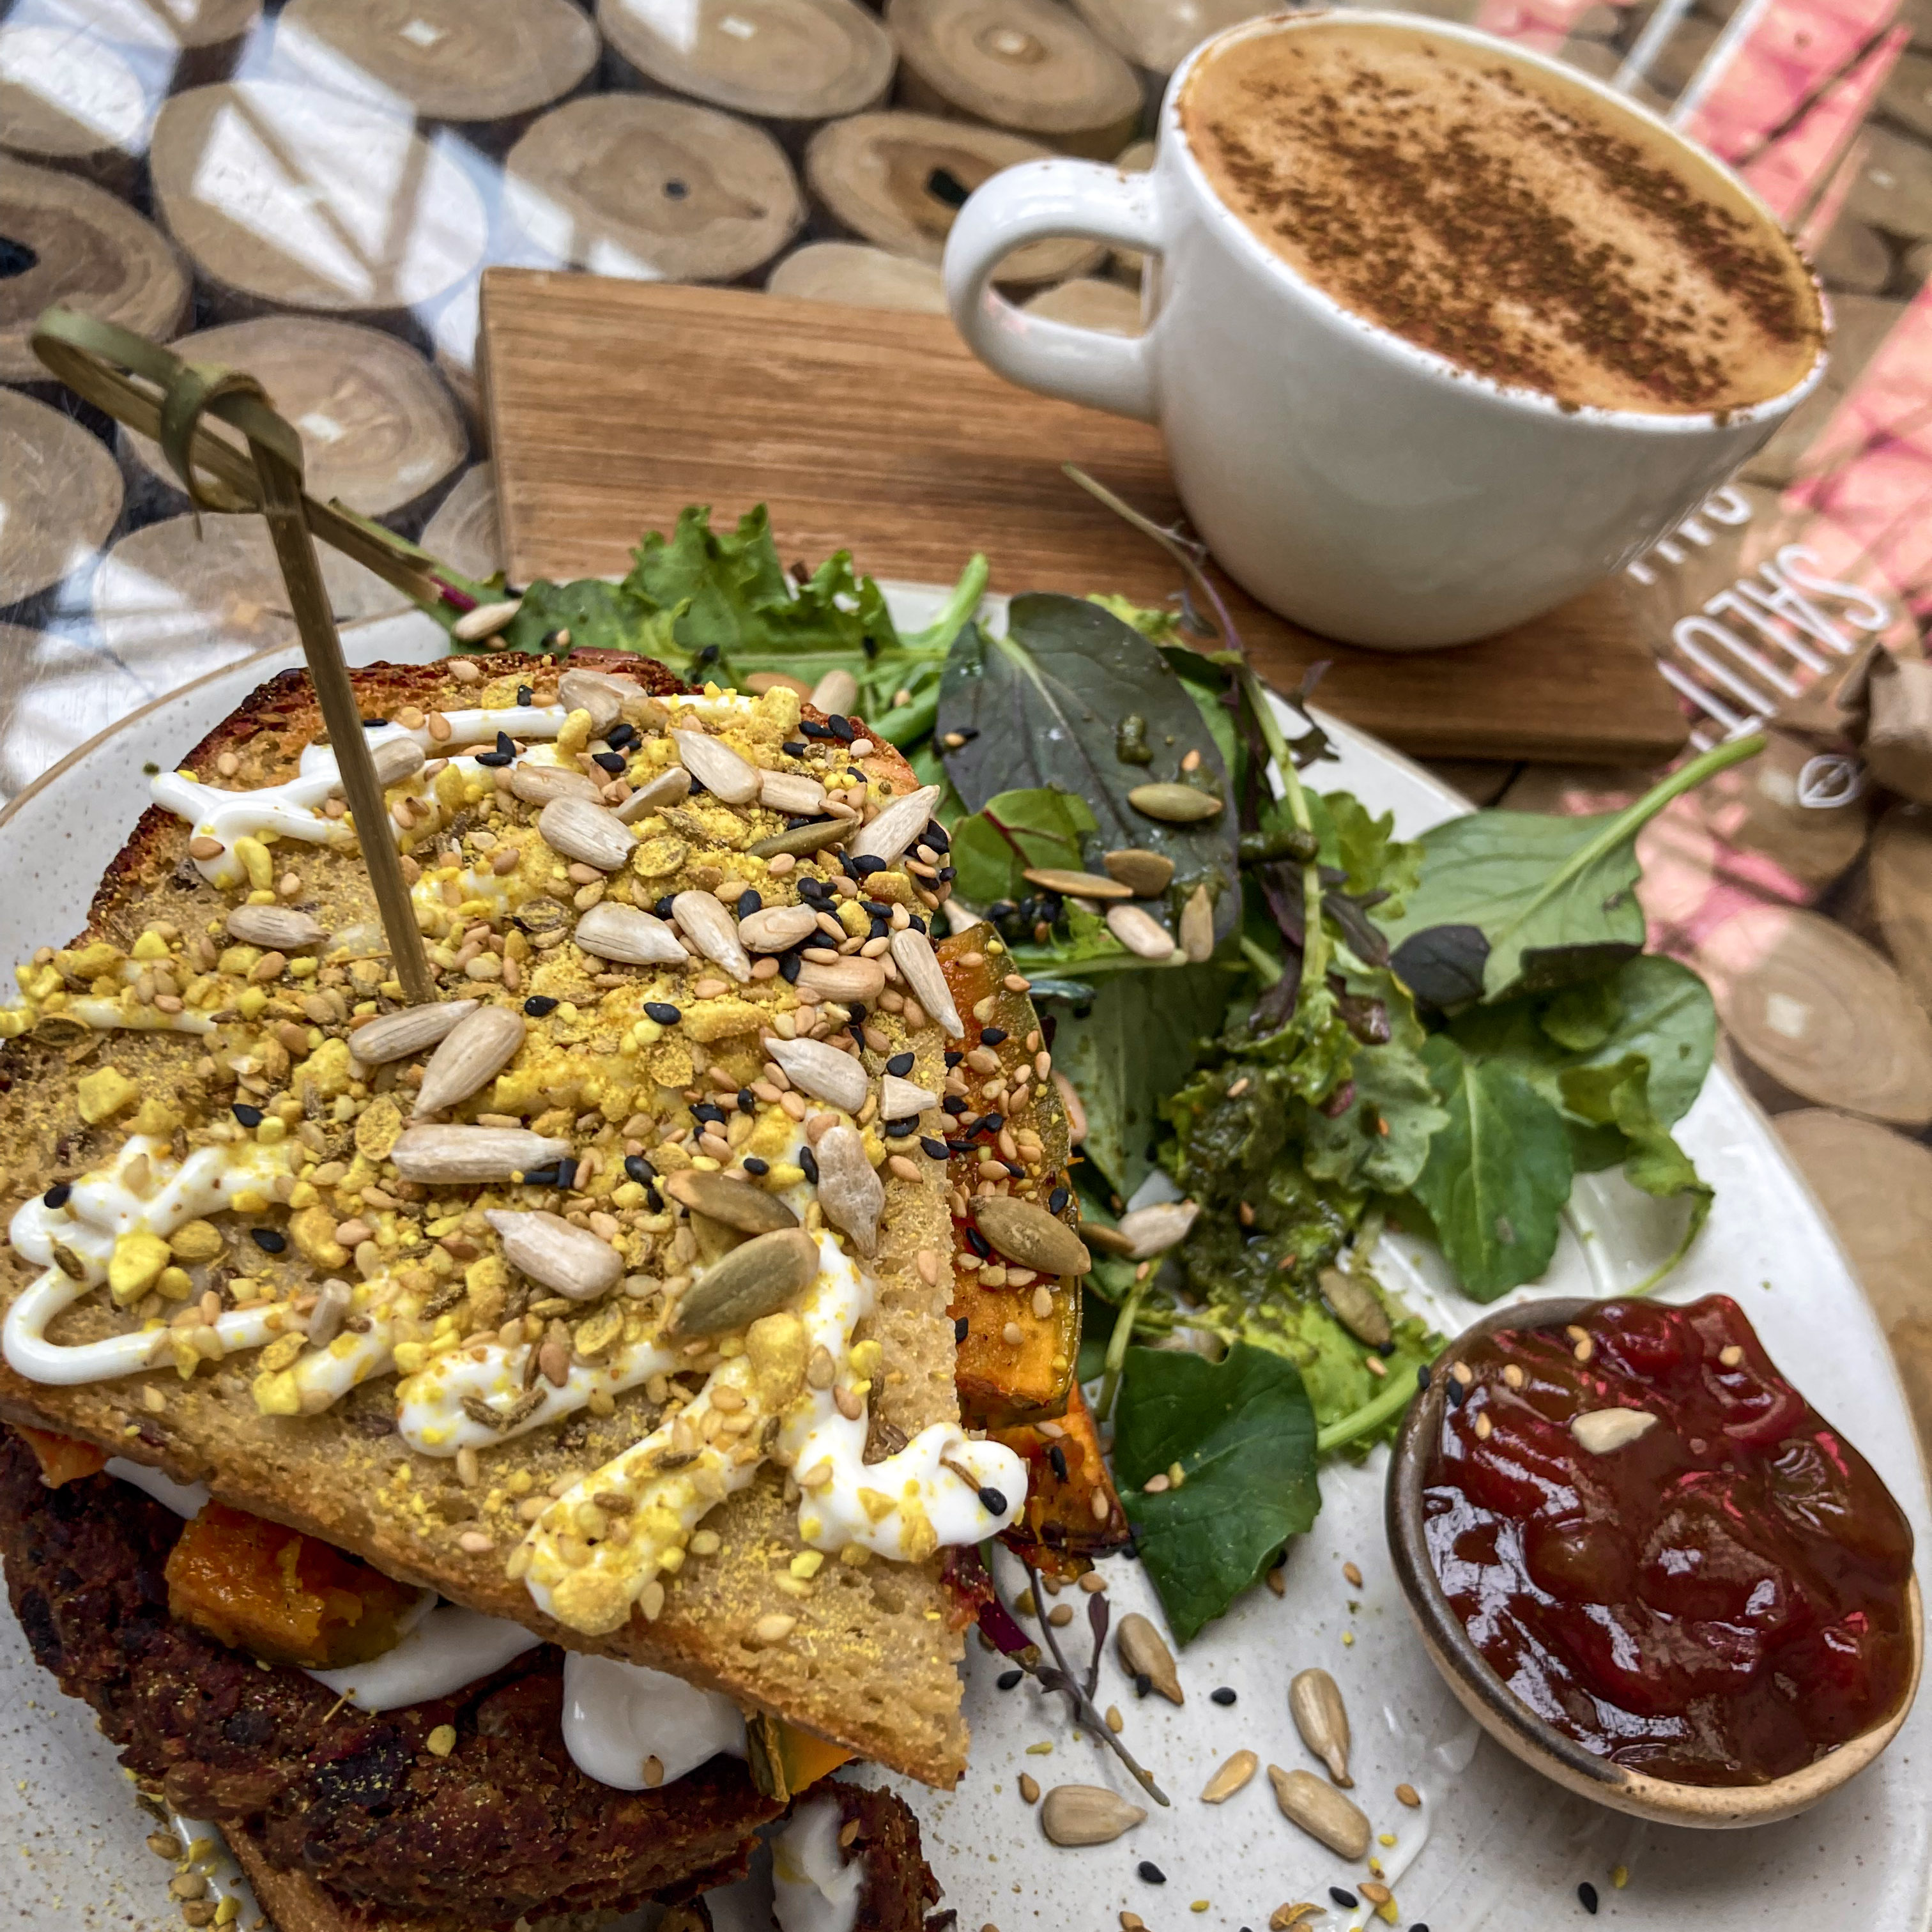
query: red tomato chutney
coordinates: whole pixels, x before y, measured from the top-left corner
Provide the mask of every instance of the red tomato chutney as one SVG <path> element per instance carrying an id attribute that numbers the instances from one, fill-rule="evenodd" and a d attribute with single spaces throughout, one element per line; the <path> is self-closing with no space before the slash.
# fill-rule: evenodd
<path id="1" fill-rule="evenodd" d="M 1424 1526 L 1433 1568 L 1450 1605 L 1494 1672 L 1534 1714 L 1599 1756 L 1658 1778 L 1701 1786 L 1758 1784 L 1801 1768 L 1892 1714 L 1905 1696 L 1911 1664 L 1906 1601 L 1914 1543 L 1904 1515 L 1870 1466 L 1777 1370 L 1736 1302 L 1716 1295 L 1682 1307 L 1620 1300 L 1597 1304 L 1574 1327 L 1504 1330 L 1469 1344 L 1452 1377 L 1440 1438 L 1425 1475 Z M 1653 1420 L 1599 1419 L 1622 1410 Z"/>

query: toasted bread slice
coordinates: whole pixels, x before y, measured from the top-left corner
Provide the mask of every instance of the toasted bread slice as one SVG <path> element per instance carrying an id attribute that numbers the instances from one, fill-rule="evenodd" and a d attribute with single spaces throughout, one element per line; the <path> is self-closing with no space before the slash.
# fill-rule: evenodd
<path id="1" fill-rule="evenodd" d="M 0 1049 L 0 1157 L 8 1178 L 6 1210 L 110 1163 L 143 1125 L 179 1156 L 228 1128 L 231 1104 L 290 1114 L 296 1180 L 261 1208 L 214 1216 L 222 1251 L 113 1302 L 98 1288 L 53 1319 L 49 1340 L 75 1345 L 160 1323 L 154 1370 L 62 1387 L 0 1366 L 0 1416 L 76 1435 L 361 1555 L 392 1575 L 563 1642 L 673 1671 L 926 1782 L 950 1785 L 964 1764 L 958 1674 L 963 1612 L 942 1580 L 943 1560 L 803 1562 L 796 1496 L 771 1463 L 704 1519 L 721 1544 L 668 1574 L 662 1611 L 594 1635 L 552 1622 L 506 1568 L 545 1497 L 608 1464 L 658 1424 L 665 1391 L 662 1377 L 463 1458 L 418 1453 L 396 1432 L 396 1382 L 380 1376 L 316 1414 L 264 1413 L 258 1352 L 202 1360 L 181 1332 L 200 1298 L 300 1298 L 326 1276 L 398 1270 L 471 1342 L 524 1310 L 525 1335 L 576 1310 L 490 1261 L 498 1244 L 464 1208 L 474 1189 L 399 1182 L 388 1154 L 412 1096 L 401 1061 L 369 1072 L 344 1058 L 351 1016 L 398 1006 L 368 884 L 353 848 L 283 840 L 269 849 L 266 891 L 335 936 L 314 952 L 265 958 L 227 951 L 223 924 L 245 895 L 209 884 L 190 854 L 194 825 L 151 808 L 107 873 L 76 946 L 26 971 L 33 1024 Z M 418 776 L 400 790 L 439 802 L 406 836 L 447 998 L 470 992 L 514 1011 L 532 992 L 562 1003 L 532 1027 L 517 1064 L 440 1118 L 466 1122 L 506 1109 L 599 1160 L 596 1176 L 514 1204 L 593 1213 L 637 1222 L 621 1192 L 627 1147 L 640 1144 L 666 1173 L 680 1160 L 672 1135 L 695 1091 L 734 1099 L 760 1076 L 760 1030 L 792 1004 L 782 979 L 682 988 L 682 1024 L 639 1046 L 639 987 L 663 968 L 613 966 L 566 942 L 545 946 L 467 896 L 495 850 L 521 848 L 506 891 L 556 895 L 567 925 L 591 892 L 532 832 L 538 806 Z M 871 1378 L 869 1455 L 957 1416 L 944 1162 L 901 1155 L 885 1166 L 874 1312 L 856 1330 L 883 1348 L 883 1372 Z M 796 880 L 741 851 L 784 817 L 748 805 L 734 824 L 699 795 L 652 836 L 655 877 L 614 874 L 614 898 L 716 885 L 728 866 L 773 904 L 796 900 Z M 186 772 L 228 790 L 285 782 L 322 726 L 307 678 L 287 673 L 265 684 L 188 757 Z M 558 670 L 524 656 L 355 672 L 364 716 L 392 719 L 516 704 L 519 686 L 554 702 Z M 914 1082 L 935 1093 L 944 1083 L 940 1030 L 887 994 L 867 1016 L 865 1064 L 874 1081 L 886 1057 L 910 1051 Z M 152 1027 L 167 999 L 221 1016 L 213 1033 L 99 1029 L 73 1016 L 89 1000 L 116 999 Z M 800 767 L 777 747 L 798 728 L 778 693 L 743 718 L 761 763 Z M 712 1258 L 734 1237 L 700 1222 L 695 1258 L 638 1232 L 628 1264 L 640 1272 Z M 662 695 L 680 688 L 660 666 L 626 656 L 578 653 L 567 667 L 624 674 Z M 916 782 L 896 752 L 832 760 L 902 797 Z M 866 896 L 930 912 L 923 880 L 896 868 L 868 879 Z M 0 1260 L 0 1302 L 10 1308 L 44 1267 L 11 1249 Z M 431 886 L 454 838 L 468 883 Z M 358 1217 L 376 1244 L 350 1252 L 332 1230 Z"/>

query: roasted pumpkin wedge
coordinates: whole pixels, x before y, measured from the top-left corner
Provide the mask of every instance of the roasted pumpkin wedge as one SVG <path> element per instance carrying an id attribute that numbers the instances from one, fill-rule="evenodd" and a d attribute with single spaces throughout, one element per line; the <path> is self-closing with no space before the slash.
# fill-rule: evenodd
<path id="1" fill-rule="evenodd" d="M 1028 1465 L 1028 1490 L 1024 1514 L 1003 1540 L 1041 1568 L 1064 1574 L 1084 1568 L 1086 1559 L 1126 1545 L 1131 1534 L 1101 1451 L 1092 1415 L 1076 1383 L 1070 1391 L 1061 1418 L 992 1431 L 992 1436 L 1021 1456 Z"/>
<path id="2" fill-rule="evenodd" d="M 62 1435 L 17 1423 L 10 1425 L 34 1451 L 46 1486 L 52 1488 L 100 1472 L 106 1461 L 105 1453 L 94 1444 Z"/>

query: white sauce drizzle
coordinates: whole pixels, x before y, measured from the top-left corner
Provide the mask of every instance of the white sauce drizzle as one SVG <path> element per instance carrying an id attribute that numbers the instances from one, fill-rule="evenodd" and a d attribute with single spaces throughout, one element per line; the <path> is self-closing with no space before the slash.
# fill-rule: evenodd
<path id="1" fill-rule="evenodd" d="M 121 1457 L 110 1457 L 105 1465 L 105 1473 L 142 1491 L 185 1520 L 193 1520 L 211 1499 L 210 1492 L 205 1483 L 178 1483 L 156 1468 Z"/>
<path id="2" fill-rule="evenodd" d="M 361 1709 L 376 1713 L 450 1695 L 485 1677 L 544 1641 L 539 1635 L 520 1624 L 447 1604 L 437 1604 L 418 1618 L 393 1648 L 367 1662 L 333 1670 L 309 1670 L 305 1673 Z"/>
<path id="3" fill-rule="evenodd" d="M 716 1755 L 747 1756 L 746 1726 L 742 1714 L 729 1699 L 664 1672 L 622 1660 L 572 1652 L 566 1658 L 562 1735 L 571 1756 L 586 1775 L 613 1788 L 628 1790 L 654 1788 L 681 1779 Z M 652 1757 L 661 1768 L 656 1777 L 646 1779 L 644 1762 Z"/>
<path id="4" fill-rule="evenodd" d="M 796 1808 L 789 1822 L 772 1840 L 773 1915 L 782 1932 L 850 1932 L 856 1921 L 865 1876 L 863 1864 L 856 1859 L 848 1864 L 838 1841 L 841 1814 L 836 1798 L 824 1795 Z"/>

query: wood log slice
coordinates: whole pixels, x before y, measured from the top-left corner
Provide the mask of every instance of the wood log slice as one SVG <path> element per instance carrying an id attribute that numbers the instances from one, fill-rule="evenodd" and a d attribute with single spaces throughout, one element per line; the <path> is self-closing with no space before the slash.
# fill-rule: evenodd
<path id="1" fill-rule="evenodd" d="M 1865 872 L 1874 919 L 1886 948 L 1922 1006 L 1932 1012 L 1932 808 L 1900 803 L 1894 805 L 1881 818 L 1869 849 Z"/>
<path id="2" fill-rule="evenodd" d="M 766 290 L 776 295 L 860 307 L 944 314 L 946 307 L 942 277 L 934 266 L 862 244 L 834 241 L 811 243 L 794 251 L 775 266 L 766 282 Z"/>
<path id="3" fill-rule="evenodd" d="M 1142 302 L 1138 291 L 1120 283 L 1095 278 L 1076 278 L 1033 295 L 1022 305 L 1028 313 L 1108 334 L 1135 336 L 1142 333 Z"/>
<path id="4" fill-rule="evenodd" d="M 367 74 L 380 94 L 401 98 L 423 122 L 460 124 L 472 140 L 498 130 L 484 144 L 498 149 L 523 130 L 529 117 L 572 94 L 596 64 L 600 46 L 596 28 L 572 0 L 292 0 L 277 20 L 273 71 L 292 80 L 331 86 L 343 73 Z"/>
<path id="5" fill-rule="evenodd" d="M 185 319 L 190 283 L 173 248 L 158 230 L 109 193 L 75 176 L 0 156 L 0 382 L 52 382 L 28 344 L 32 325 L 43 310 L 60 302 L 164 341 L 172 338 Z"/>
<path id="6" fill-rule="evenodd" d="M 302 434 L 306 489 L 320 501 L 338 496 L 352 508 L 406 531 L 418 527 L 435 493 L 466 459 L 468 441 L 452 398 L 426 358 L 402 340 L 378 330 L 329 318 L 295 315 L 260 318 L 199 332 L 179 339 L 176 352 L 193 361 L 236 368 L 259 377 L 278 409 Z M 170 514 L 187 508 L 186 497 L 156 444 L 122 428 L 118 442 L 141 498 Z M 240 442 L 224 425 L 214 424 L 215 433 Z"/>
<path id="7" fill-rule="evenodd" d="M 1893 246 L 1876 230 L 1863 223 L 1840 218 L 1812 256 L 1814 266 L 1827 286 L 1834 291 L 1869 296 L 1876 295 L 1890 283 L 1895 267 Z"/>
<path id="8" fill-rule="evenodd" d="M 1769 856 L 1801 886 L 1814 890 L 1830 885 L 1855 864 L 1870 831 L 1872 806 L 1869 793 L 1843 796 L 1812 769 L 1819 748 L 1802 737 L 1773 729 L 1762 754 L 1719 775 L 1696 794 L 1697 809 L 1708 826 L 1727 843 Z"/>
<path id="9" fill-rule="evenodd" d="M 322 89 L 253 80 L 194 89 L 170 100 L 158 118 L 149 156 L 156 206 L 170 231 L 191 259 L 221 320 L 278 308 L 392 317 L 436 297 L 479 266 L 488 239 L 488 217 L 472 176 L 446 152 L 415 134 L 406 120 Z"/>
<path id="10" fill-rule="evenodd" d="M 0 27 L 0 147 L 28 161 L 69 170 L 123 194 L 133 186 L 154 110 L 149 89 L 127 60 L 105 44 L 56 26 L 12 23 Z"/>
<path id="11" fill-rule="evenodd" d="M 1932 52 L 1908 51 L 1899 56 L 1881 95 L 1878 107 L 1879 113 L 1924 139 L 1932 140 Z"/>
<path id="12" fill-rule="evenodd" d="M 187 514 L 152 524 L 120 539 L 108 553 L 94 582 L 92 608 L 102 641 L 154 696 L 254 652 L 297 642 L 297 632 L 265 520 L 256 515 L 202 514 L 198 536 L 194 517 Z M 338 624 L 406 608 L 403 596 L 358 565 L 325 546 L 318 546 L 323 578 Z"/>
<path id="13" fill-rule="evenodd" d="M 885 18 L 902 62 L 901 100 L 912 110 L 963 116 L 1036 140 L 1064 152 L 1102 159 L 1116 153 L 1135 134 L 1143 105 L 1142 86 L 1126 62 L 1070 12 L 1047 0 L 887 0 Z"/>
<path id="14" fill-rule="evenodd" d="M 1084 22 L 1108 45 L 1136 68 L 1163 80 L 1196 44 L 1210 36 L 1269 9 L 1252 0 L 1074 0 L 1076 9 Z"/>
<path id="15" fill-rule="evenodd" d="M 974 190 L 1004 167 L 1048 155 L 1050 150 L 1004 131 L 932 116 L 893 110 L 854 116 L 821 128 L 807 147 L 804 172 L 812 195 L 838 226 L 887 251 L 938 265 L 958 208 Z M 1074 238 L 1055 237 L 1028 243 L 1000 264 L 1000 280 L 1019 283 L 1056 281 L 1090 272 L 1105 257 L 1105 246 Z"/>
<path id="16" fill-rule="evenodd" d="M 12 390 L 0 388 L 0 608 L 22 604 L 58 585 L 91 565 L 114 529 L 123 501 L 122 481 L 110 452 L 89 430 L 62 410 Z"/>
<path id="17" fill-rule="evenodd" d="M 262 0 L 31 0 L 14 10 L 21 18 L 48 23 L 112 47 L 142 77 L 154 98 L 225 80 L 232 73 L 262 14 Z"/>
<path id="18" fill-rule="evenodd" d="M 1904 1320 L 1932 1318 L 1932 1149 L 1887 1128 L 1826 1109 L 1808 1108 L 1780 1115 L 1774 1124 L 1778 1136 L 1824 1210 L 1883 1328 L 1889 1336 Z"/>
<path id="19" fill-rule="evenodd" d="M 6 665 L 6 676 L 0 681 L 0 797 L 10 797 L 38 778 L 74 749 L 148 700 L 149 692 L 106 650 L 86 638 L 0 622 L 0 662 Z"/>
<path id="20" fill-rule="evenodd" d="M 423 531 L 421 540 L 424 549 L 461 574 L 475 580 L 486 580 L 506 568 L 493 464 L 487 461 L 474 465 L 456 482 Z"/>
<path id="21" fill-rule="evenodd" d="M 1932 238 L 1932 146 L 1923 137 L 1883 127 L 1868 126 L 1859 136 L 1864 146 L 1863 159 L 1845 202 L 1844 214 L 1908 240 Z"/>
<path id="22" fill-rule="evenodd" d="M 505 206 L 524 240 L 554 262 L 634 279 L 699 282 L 732 282 L 760 268 L 782 250 L 803 224 L 805 208 L 792 166 L 778 142 L 761 128 L 712 108 L 668 98 L 622 92 L 572 101 L 542 117 L 511 152 L 505 173 Z"/>
<path id="23" fill-rule="evenodd" d="M 598 21 L 610 47 L 633 75 L 649 83 L 800 134 L 818 123 L 878 106 L 890 88 L 896 60 L 892 40 L 873 15 L 851 0 L 598 0 Z"/>
<path id="24" fill-rule="evenodd" d="M 1932 1024 L 1897 971 L 1872 947 L 1822 916 L 1786 907 L 1746 907 L 1715 928 L 1700 946 L 1697 964 L 1710 985 L 1741 1075 L 1767 1107 L 1780 1112 L 1796 1101 L 1853 1113 L 1884 1124 L 1918 1129 L 1932 1122 Z"/>

